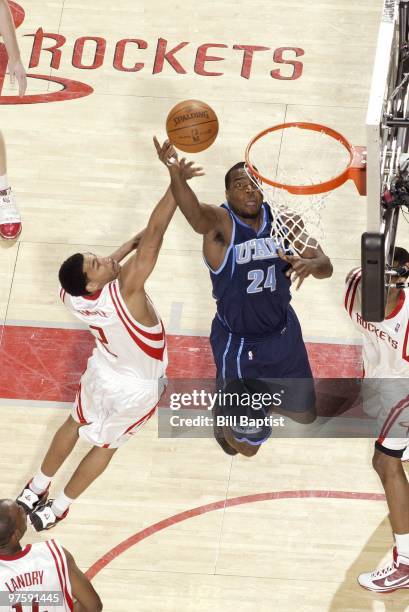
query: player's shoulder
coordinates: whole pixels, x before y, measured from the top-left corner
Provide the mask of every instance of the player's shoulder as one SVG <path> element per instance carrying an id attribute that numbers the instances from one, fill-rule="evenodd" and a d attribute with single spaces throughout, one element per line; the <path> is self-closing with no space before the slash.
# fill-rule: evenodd
<path id="1" fill-rule="evenodd" d="M 355 268 L 351 269 L 348 273 L 346 277 L 345 282 L 348 286 L 352 283 L 355 282 L 360 281 L 362 276 L 362 270 L 359 266 Z"/>
<path id="2" fill-rule="evenodd" d="M 105 300 L 108 291 L 110 283 L 107 283 L 102 289 L 98 291 L 91 295 L 79 296 L 72 296 L 61 287 L 59 292 L 60 298 L 64 305 L 71 309 L 78 310 L 86 309 L 98 305 Z"/>

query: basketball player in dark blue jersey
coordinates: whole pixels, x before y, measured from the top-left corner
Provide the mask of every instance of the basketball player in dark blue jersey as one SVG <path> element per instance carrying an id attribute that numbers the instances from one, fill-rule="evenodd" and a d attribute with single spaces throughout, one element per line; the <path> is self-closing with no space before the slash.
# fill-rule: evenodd
<path id="1" fill-rule="evenodd" d="M 203 236 L 203 254 L 210 273 L 217 310 L 212 326 L 210 340 L 217 370 L 217 381 L 233 381 L 237 388 L 237 381 L 253 381 L 250 385 L 254 390 L 254 381 L 278 379 L 302 379 L 308 382 L 307 386 L 298 386 L 298 395 L 293 384 L 287 389 L 286 413 L 300 423 L 312 422 L 315 417 L 315 400 L 311 370 L 298 319 L 290 304 L 291 297 L 290 288 L 291 282 L 297 280 L 297 290 L 309 274 L 320 280 L 332 276 L 332 264 L 319 245 L 306 248 L 301 257 L 286 249 L 286 245 L 271 237 L 271 213 L 256 182 L 250 179 L 246 171 L 244 162 L 239 162 L 228 171 L 225 177 L 226 202 L 219 207 L 201 203 L 183 177 L 183 170 L 188 162 L 167 156 L 155 140 L 159 158 L 169 168 L 172 192 L 177 204 L 193 229 Z M 261 444 L 272 432 L 265 428 L 256 435 L 224 427 L 216 430 L 216 439 L 227 454 L 241 453 L 250 457 L 257 452 Z M 292 236 L 297 248 L 297 235 Z"/>

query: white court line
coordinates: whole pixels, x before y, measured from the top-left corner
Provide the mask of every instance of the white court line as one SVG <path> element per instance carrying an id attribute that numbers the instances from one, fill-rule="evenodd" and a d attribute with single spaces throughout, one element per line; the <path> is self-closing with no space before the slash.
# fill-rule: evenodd
<path id="1" fill-rule="evenodd" d="M 71 408 L 73 403 L 74 402 L 63 402 L 40 400 L 34 400 L 14 399 L 0 398 L 0 406 L 4 405 L 12 407 L 21 408 L 39 408 L 56 409 L 54 408 L 64 409 Z"/>

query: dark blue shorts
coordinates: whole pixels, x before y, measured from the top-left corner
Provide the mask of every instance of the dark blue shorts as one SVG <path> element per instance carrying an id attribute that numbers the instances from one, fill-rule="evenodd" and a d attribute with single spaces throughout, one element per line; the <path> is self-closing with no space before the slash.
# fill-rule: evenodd
<path id="1" fill-rule="evenodd" d="M 288 311 L 287 325 L 281 331 L 258 339 L 242 337 L 229 332 L 216 315 L 213 321 L 210 340 L 217 371 L 218 388 L 225 387 L 226 382 L 239 379 L 259 380 L 271 387 L 273 393 L 277 391 L 282 393 L 283 402 L 280 408 L 290 412 L 306 412 L 314 409 L 315 401 L 314 386 L 311 369 L 299 322 L 291 306 Z"/>

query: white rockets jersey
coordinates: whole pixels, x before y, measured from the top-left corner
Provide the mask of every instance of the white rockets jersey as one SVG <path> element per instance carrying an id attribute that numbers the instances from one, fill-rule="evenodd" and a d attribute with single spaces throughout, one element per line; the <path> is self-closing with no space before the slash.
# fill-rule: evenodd
<path id="1" fill-rule="evenodd" d="M 5 593 L 28 593 L 39 592 L 39 603 L 38 607 L 34 604 L 17 606 L 13 604 L 8 607 L 0 605 L 0 610 L 26 612 L 35 610 L 37 612 L 66 612 L 74 610 L 66 557 L 63 549 L 56 539 L 39 543 L 26 545 L 22 551 L 12 556 L 7 556 L 0 555 L 0 592 Z M 46 598 L 46 591 L 61 593 L 62 606 L 50 603 L 52 597 Z"/>
<path id="2" fill-rule="evenodd" d="M 362 319 L 361 282 L 361 271 L 359 268 L 346 284 L 345 307 L 354 324 L 363 336 L 363 357 L 365 378 L 409 378 L 409 289 L 401 289 L 399 303 L 393 312 L 382 322 L 367 322 Z"/>
<path id="3" fill-rule="evenodd" d="M 120 293 L 118 278 L 104 286 L 102 290 L 90 296 L 73 297 L 61 288 L 60 295 L 63 302 L 76 317 L 87 324 L 91 332 L 96 338 L 96 350 L 117 373 L 127 375 L 137 379 L 154 380 L 164 376 L 167 364 L 167 352 L 165 331 L 161 320 L 156 311 L 159 323 L 151 327 L 144 326 L 135 320 L 130 313 Z"/>

